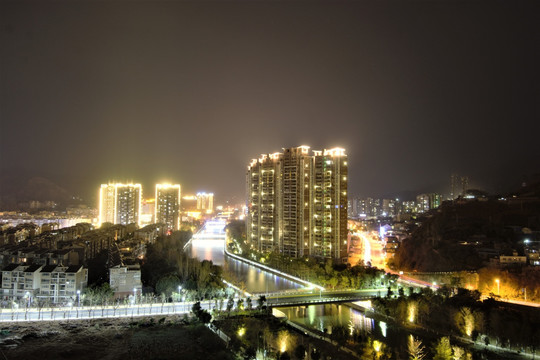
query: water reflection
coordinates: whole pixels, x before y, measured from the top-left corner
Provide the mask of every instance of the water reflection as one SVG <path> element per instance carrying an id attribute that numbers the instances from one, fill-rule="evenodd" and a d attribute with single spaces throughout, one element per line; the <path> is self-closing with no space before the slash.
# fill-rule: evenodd
<path id="1" fill-rule="evenodd" d="M 214 264 L 222 266 L 225 272 L 234 278 L 235 282 L 242 282 L 245 286 L 246 290 L 251 293 L 261 293 L 300 288 L 303 286 L 278 276 L 267 272 L 253 266 L 225 256 L 224 251 L 225 240 L 211 239 L 193 239 L 189 250 L 191 256 L 203 260 L 211 260 Z"/>
<path id="2" fill-rule="evenodd" d="M 328 304 L 324 305 L 314 305 L 298 307 L 279 308 L 289 319 L 297 323 L 311 327 L 323 332 L 332 333 L 332 328 L 336 326 L 342 326 L 348 328 L 352 327 L 365 333 L 372 333 L 375 324 L 374 320 L 366 316 L 361 312 L 345 305 L 335 304 Z"/>

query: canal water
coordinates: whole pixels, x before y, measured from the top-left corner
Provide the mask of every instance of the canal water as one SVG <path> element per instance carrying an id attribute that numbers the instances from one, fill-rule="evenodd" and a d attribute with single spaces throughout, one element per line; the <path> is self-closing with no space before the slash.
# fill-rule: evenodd
<path id="1" fill-rule="evenodd" d="M 385 322 L 365 316 L 363 312 L 343 304 L 327 304 L 325 305 L 314 305 L 278 308 L 285 314 L 289 320 L 302 326 L 330 334 L 335 326 L 342 326 L 349 330 L 359 331 L 365 337 L 369 337 L 379 341 L 392 351 L 400 354 L 400 358 L 407 359 L 407 344 L 411 335 L 406 329 L 396 326 L 389 325 Z M 242 282 L 249 293 L 263 293 L 303 288 L 301 285 L 253 266 L 224 255 L 225 240 L 210 236 L 206 238 L 200 236 L 191 240 L 191 244 L 187 250 L 192 256 L 201 260 L 211 260 L 214 264 L 222 266 L 225 273 L 237 283 Z M 426 339 L 421 339 L 427 349 L 437 339 L 433 338 Z"/>
<path id="2" fill-rule="evenodd" d="M 246 291 L 253 293 L 264 293 L 301 288 L 304 286 L 274 274 L 267 272 L 256 267 L 226 256 L 224 252 L 225 241 L 220 239 L 211 239 L 200 238 L 192 240 L 189 250 L 191 256 L 200 260 L 211 260 L 215 265 L 219 265 L 223 267 L 223 271 L 236 283 L 244 283 Z"/>

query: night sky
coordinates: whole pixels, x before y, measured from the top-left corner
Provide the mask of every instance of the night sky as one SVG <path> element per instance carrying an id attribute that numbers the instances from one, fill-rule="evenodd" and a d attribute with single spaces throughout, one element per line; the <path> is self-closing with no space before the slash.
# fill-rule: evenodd
<path id="1" fill-rule="evenodd" d="M 246 166 L 252 158 L 287 147 L 309 145 L 314 149 L 344 146 L 349 156 L 349 195 L 379 196 L 406 191 L 448 191 L 451 173 L 470 176 L 471 185 L 494 191 L 519 183 L 524 175 L 540 172 L 540 2 L 497 1 L 447 2 L 440 1 L 358 2 L 137 2 L 14 2 L 0 3 L 0 172 L 46 177 L 61 186 L 91 198 L 96 196 L 98 185 L 109 180 L 141 182 L 150 196 L 155 182 L 165 180 L 181 184 L 185 192 L 214 191 L 220 200 L 243 198 Z"/>

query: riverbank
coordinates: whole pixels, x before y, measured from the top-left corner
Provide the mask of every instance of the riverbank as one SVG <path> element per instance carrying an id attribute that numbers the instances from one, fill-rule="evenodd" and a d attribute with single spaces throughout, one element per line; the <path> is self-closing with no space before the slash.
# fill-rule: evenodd
<path id="1" fill-rule="evenodd" d="M 224 253 L 229 256 L 237 260 L 248 264 L 256 267 L 263 270 L 271 273 L 285 278 L 291 281 L 304 285 L 304 286 L 316 288 L 320 290 L 325 290 L 324 287 L 318 285 L 299 278 L 290 274 L 285 273 L 255 261 L 251 260 L 230 252 L 225 245 L 224 249 Z"/>
<path id="2" fill-rule="evenodd" d="M 399 322 L 395 318 L 378 312 L 366 307 L 353 303 L 345 303 L 344 305 L 361 312 L 366 316 L 377 321 L 383 321 L 388 325 L 401 329 L 425 340 L 427 339 L 434 342 L 441 337 L 446 337 L 450 338 L 452 344 L 456 344 L 468 349 L 477 353 L 488 353 L 493 355 L 486 357 L 489 359 L 534 359 L 535 355 L 530 353 L 518 352 L 515 350 L 501 347 L 494 344 L 490 344 L 486 345 L 484 341 L 476 341 L 445 331 L 434 330 L 417 324 L 404 324 Z"/>

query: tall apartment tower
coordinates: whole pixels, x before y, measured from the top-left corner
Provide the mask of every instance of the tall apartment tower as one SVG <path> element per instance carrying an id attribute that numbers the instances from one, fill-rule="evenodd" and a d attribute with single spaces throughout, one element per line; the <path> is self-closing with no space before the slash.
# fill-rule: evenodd
<path id="1" fill-rule="evenodd" d="M 309 155 L 309 146 L 299 146 L 301 147 L 283 149 L 281 176 L 280 187 L 281 185 L 280 197 L 282 199 L 278 217 L 280 237 L 280 245 L 279 249 L 282 254 L 291 257 L 301 257 L 305 255 L 309 255 L 310 237 L 310 222 L 311 218 L 310 213 L 310 195 L 312 187 L 311 180 L 313 161 L 313 157 Z"/>
<path id="2" fill-rule="evenodd" d="M 197 208 L 197 210 L 199 210 L 208 214 L 211 214 L 213 211 L 213 201 L 214 195 L 215 194 L 211 193 L 200 192 L 196 194 Z"/>
<path id="3" fill-rule="evenodd" d="M 344 149 L 335 148 L 330 150 L 314 151 L 312 188 L 312 215 L 311 254 L 317 257 L 339 259 L 345 262 L 347 258 L 347 178 L 348 174 L 347 157 Z"/>
<path id="4" fill-rule="evenodd" d="M 247 170 L 247 204 L 248 211 L 246 221 L 248 239 L 258 250 L 263 252 L 276 251 L 291 257 L 314 256 L 346 261 L 347 255 L 347 159 L 344 149 L 334 149 L 314 152 L 310 155 L 308 145 L 284 149 L 282 153 L 266 154 L 252 161 Z"/>
<path id="5" fill-rule="evenodd" d="M 115 224 L 121 224 L 126 225 L 134 223 L 140 225 L 141 203 L 142 189 L 141 184 L 124 184 L 116 183 L 114 184 L 102 184 L 100 188 L 99 199 L 99 216 L 100 224 L 107 222 Z"/>
<path id="6" fill-rule="evenodd" d="M 276 153 L 274 154 L 262 155 L 260 159 L 253 159 L 249 167 L 246 179 L 247 185 L 247 200 L 248 204 L 246 236 L 249 241 L 256 246 L 257 250 L 263 252 L 271 252 L 279 248 L 279 237 L 278 210 L 280 207 L 280 188 L 281 162 L 282 154 Z"/>
<path id="7" fill-rule="evenodd" d="M 155 223 L 161 224 L 165 224 L 168 230 L 180 230 L 181 188 L 179 184 L 156 184 L 155 189 Z"/>

